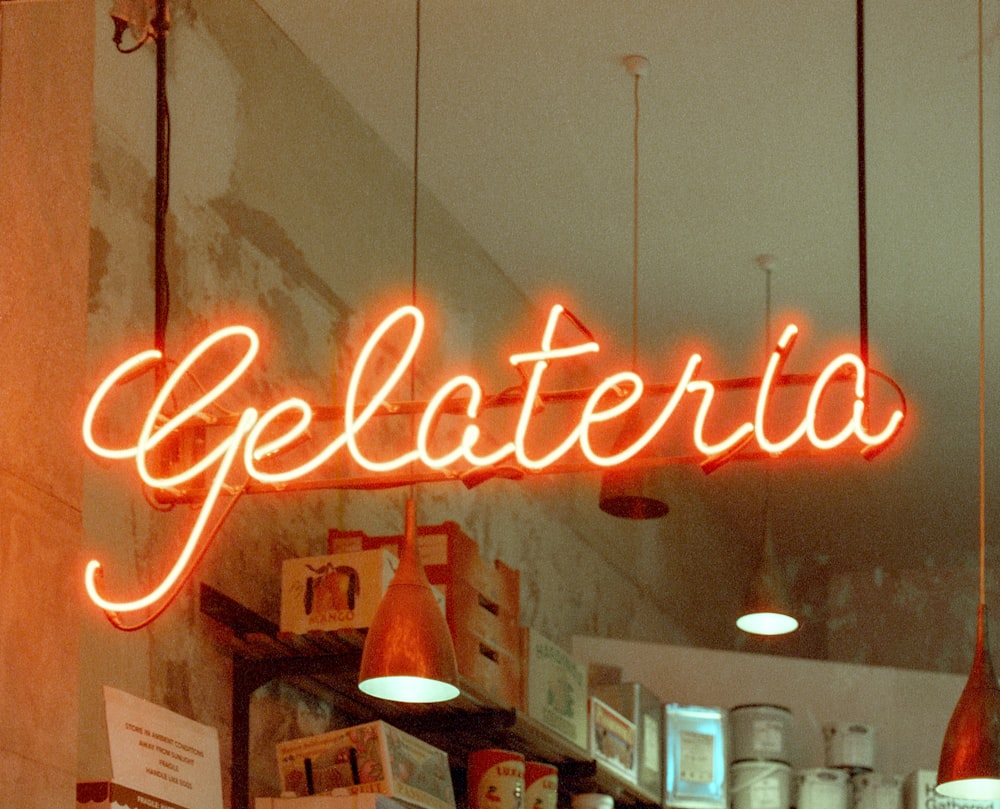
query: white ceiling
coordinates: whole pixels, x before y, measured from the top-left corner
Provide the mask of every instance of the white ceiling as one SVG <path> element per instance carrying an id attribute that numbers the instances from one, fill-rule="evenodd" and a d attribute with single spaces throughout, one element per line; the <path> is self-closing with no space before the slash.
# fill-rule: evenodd
<path id="1" fill-rule="evenodd" d="M 792 0 L 542 0 L 424 0 L 421 12 L 420 178 L 517 284 L 531 294 L 558 289 L 588 326 L 625 348 L 630 336 L 633 84 L 622 63 L 626 53 L 641 53 L 650 60 L 650 72 L 640 80 L 640 332 L 648 361 L 695 334 L 715 349 L 718 376 L 758 375 L 763 336 L 764 280 L 753 259 L 762 252 L 777 256 L 772 285 L 775 317 L 795 311 L 805 329 L 791 371 L 816 371 L 809 351 L 856 345 L 859 319 L 855 3 L 844 0 L 805 3 Z M 883 0 L 866 8 L 868 263 L 872 360 L 905 389 L 911 413 L 901 451 L 873 462 L 866 477 L 822 493 L 835 519 L 818 518 L 812 545 L 819 554 L 850 546 L 853 556 L 893 565 L 947 563 L 957 545 L 975 549 L 978 300 L 976 54 L 976 3 L 970 0 L 948 2 Z M 407 165 L 412 165 L 415 18 L 413 0 L 313 2 L 257 0 Z M 986 2 L 987 54 L 986 70 L 988 311 L 1000 312 L 991 234 L 996 233 L 996 148 L 1000 135 L 994 44 L 1000 4 Z M 998 330 L 990 325 L 990 402 L 1000 355 Z"/>

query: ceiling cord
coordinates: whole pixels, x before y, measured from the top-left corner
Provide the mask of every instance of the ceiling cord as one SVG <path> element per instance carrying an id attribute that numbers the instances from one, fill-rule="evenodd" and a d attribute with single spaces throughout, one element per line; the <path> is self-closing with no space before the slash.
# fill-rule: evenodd
<path id="1" fill-rule="evenodd" d="M 156 46 L 156 172 L 154 238 L 154 347 L 166 356 L 165 343 L 170 301 L 169 278 L 166 266 L 165 247 L 166 222 L 169 205 L 170 121 L 167 93 L 167 52 L 166 37 L 168 29 L 167 0 L 157 0 L 156 14 L 153 20 L 154 38 Z M 166 371 L 164 363 L 160 363 L 157 370 L 158 378 L 158 389 Z"/>
<path id="2" fill-rule="evenodd" d="M 637 372 L 638 366 L 638 275 L 639 253 L 639 124 L 640 118 L 639 85 L 640 74 L 637 70 L 634 75 L 634 93 L 633 160 L 633 235 L 632 288 L 632 370 Z"/>
<path id="3" fill-rule="evenodd" d="M 977 8 L 978 13 L 977 69 L 978 89 L 978 227 L 979 249 L 979 605 L 985 606 L 985 498 L 986 494 L 985 481 L 985 226 L 984 143 L 983 62 L 984 57 L 983 36 L 983 1 L 978 0 Z"/>
<path id="4" fill-rule="evenodd" d="M 865 85 L 864 0 L 856 0 L 856 81 L 858 173 L 858 235 L 859 257 L 859 355 L 864 367 L 869 367 L 868 291 L 867 243 L 866 164 L 865 141 Z"/>
<path id="5" fill-rule="evenodd" d="M 411 244 L 411 305 L 417 307 L 419 191 L 420 79 L 421 51 L 421 0 L 416 0 L 415 7 L 414 97 L 412 201 Z M 410 367 L 410 401 L 416 401 L 416 362 L 411 362 Z M 415 412 L 410 414 L 410 426 L 411 436 L 415 438 L 417 430 L 417 418 Z M 411 484 L 409 498 L 414 499 L 415 486 Z M 410 465 L 411 477 L 416 470 L 412 461 Z"/>

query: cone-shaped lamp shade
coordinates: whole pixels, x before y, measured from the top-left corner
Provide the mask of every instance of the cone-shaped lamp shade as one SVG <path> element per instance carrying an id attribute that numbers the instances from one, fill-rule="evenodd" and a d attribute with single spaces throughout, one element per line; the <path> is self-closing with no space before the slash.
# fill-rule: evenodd
<path id="1" fill-rule="evenodd" d="M 799 625 L 798 620 L 793 616 L 789 600 L 781 579 L 775 568 L 772 548 L 767 525 L 765 525 L 765 540 L 760 564 L 749 583 L 743 602 L 741 613 L 736 622 L 738 628 L 750 634 L 767 635 L 780 635 L 795 631 Z"/>
<path id="2" fill-rule="evenodd" d="M 662 469 L 651 467 L 630 469 L 612 469 L 603 474 L 599 503 L 601 510 L 613 516 L 633 520 L 657 518 L 664 516 L 670 511 L 663 492 L 665 477 Z M 618 452 L 635 442 L 653 420 L 653 415 L 643 419 L 641 404 L 632 410 L 613 446 L 613 451 Z"/>
<path id="3" fill-rule="evenodd" d="M 981 603 L 979 607 L 975 652 L 969 677 L 949 722 L 943 742 L 939 761 L 937 793 L 960 800 L 1000 800 L 1000 694 L 988 645 L 986 607 Z"/>
<path id="4" fill-rule="evenodd" d="M 435 598 L 420 560 L 416 540 L 415 502 L 410 498 L 406 504 L 405 528 L 398 567 L 376 611 L 365 640 L 359 674 L 359 687 L 362 692 L 383 699 L 414 703 L 441 702 L 459 695 L 456 658 L 452 639 L 444 616 Z"/>

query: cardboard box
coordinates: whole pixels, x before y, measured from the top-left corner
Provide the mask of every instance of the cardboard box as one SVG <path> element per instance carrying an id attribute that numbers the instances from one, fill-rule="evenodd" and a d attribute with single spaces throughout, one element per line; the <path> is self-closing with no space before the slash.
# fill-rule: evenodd
<path id="1" fill-rule="evenodd" d="M 595 668 L 593 664 L 589 668 L 590 693 L 624 716 L 635 724 L 637 756 L 636 769 L 636 783 L 659 801 L 662 793 L 663 769 L 663 706 L 658 696 L 642 684 L 635 682 L 620 682 L 595 684 Z M 603 679 L 604 670 L 597 670 L 597 678 Z"/>
<path id="2" fill-rule="evenodd" d="M 380 793 L 425 809 L 455 809 L 455 800 L 448 758 L 444 752 L 381 721 L 376 721 L 314 736 L 278 743 L 277 748 L 278 767 L 282 792 L 302 796 L 314 794 L 333 795 L 353 795 L 363 793 Z"/>
<path id="3" fill-rule="evenodd" d="M 532 628 L 522 628 L 522 689 L 521 708 L 528 716 L 570 740 L 583 749 L 587 750 L 588 708 L 587 668 L 562 647 L 554 643 Z"/>
<path id="4" fill-rule="evenodd" d="M 908 774 L 903 781 L 902 790 L 902 805 L 904 809 L 1000 809 L 1000 801 L 982 800 L 961 800 L 939 796 L 935 791 L 937 780 L 937 773 L 933 770 L 917 770 Z"/>
<path id="5" fill-rule="evenodd" d="M 398 558 L 390 549 L 377 549 L 321 556 L 285 559 L 282 566 L 282 589 L 280 627 L 282 632 L 302 634 L 312 631 L 334 631 L 346 629 L 363 629 L 369 627 L 377 607 L 398 565 Z M 441 607 L 445 608 L 444 595 L 436 591 Z"/>
<path id="6" fill-rule="evenodd" d="M 598 698 L 591 696 L 589 700 L 588 723 L 588 749 L 595 759 L 629 782 L 636 783 L 637 769 L 637 735 L 635 723 Z"/>
<path id="7" fill-rule="evenodd" d="M 417 527 L 417 538 L 421 559 L 431 584 L 450 585 L 460 582 L 471 587 L 493 602 L 506 605 L 515 611 L 519 602 L 519 572 L 497 560 L 491 565 L 481 558 L 477 542 L 464 533 L 456 523 L 447 520 L 443 524 Z M 332 528 L 328 534 L 328 549 L 330 553 L 346 552 L 387 547 L 398 555 L 402 535 L 370 536 L 361 531 L 346 531 Z"/>
<path id="8" fill-rule="evenodd" d="M 179 805 L 129 788 L 111 781 L 87 781 L 76 783 L 76 809 L 189 809 Z"/>
<path id="9" fill-rule="evenodd" d="M 366 793 L 344 796 L 314 796 L 273 798 L 269 797 L 255 799 L 255 809 L 412 809 L 408 806 L 385 795 Z"/>
<path id="10" fill-rule="evenodd" d="M 282 581 L 280 631 L 301 634 L 311 631 L 332 631 L 348 628 L 364 628 L 369 626 L 379 602 L 398 565 L 398 558 L 385 549 L 321 556 L 285 559 L 282 565 Z"/>

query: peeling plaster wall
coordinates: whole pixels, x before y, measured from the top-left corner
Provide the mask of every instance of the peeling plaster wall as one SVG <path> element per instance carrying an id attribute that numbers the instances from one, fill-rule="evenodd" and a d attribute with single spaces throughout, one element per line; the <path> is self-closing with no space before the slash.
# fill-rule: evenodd
<path id="1" fill-rule="evenodd" d="M 167 251 L 172 300 L 167 347 L 175 358 L 212 327 L 239 317 L 261 328 L 266 349 L 233 409 L 296 393 L 319 402 L 337 402 L 361 341 L 390 303 L 409 299 L 412 180 L 411 169 L 387 149 L 251 1 L 175 2 L 168 69 L 173 157 Z M 479 542 L 482 553 L 522 570 L 522 622 L 563 643 L 576 633 L 684 643 L 699 634 L 703 617 L 684 610 L 684 594 L 706 584 L 684 573 L 692 544 L 707 552 L 696 495 L 685 518 L 669 525 L 631 526 L 623 544 L 621 523 L 598 511 L 596 476 L 493 482 L 469 490 L 457 483 L 424 487 L 417 492 L 422 523 L 454 520 Z M 329 527 L 398 534 L 402 524 L 401 492 L 324 492 L 243 498 L 234 510 L 176 603 L 148 628 L 128 635 L 113 629 L 93 608 L 86 613 L 81 641 L 80 777 L 108 776 L 101 685 L 112 685 L 220 729 L 224 763 L 228 765 L 230 661 L 215 625 L 198 612 L 196 583 L 209 583 L 274 621 L 278 619 L 282 559 L 324 552 Z M 95 127 L 87 374 L 95 380 L 129 349 L 146 348 L 152 342 L 153 48 L 119 56 L 108 41 L 110 23 L 97 8 Z M 432 320 L 433 347 L 421 352 L 417 386 L 430 385 L 447 368 L 471 366 L 493 391 L 516 382 L 501 363 L 517 333 L 540 334 L 540 313 L 426 191 L 420 206 L 419 295 Z M 166 514 L 149 507 L 129 468 L 87 458 L 84 519 L 86 551 L 105 565 L 105 586 L 111 598 L 149 591 L 164 575 L 194 515 L 184 506 Z M 273 742 L 337 723 L 321 703 L 276 683 L 261 692 L 255 704 L 253 796 L 275 791 Z M 137 403 L 150 394 L 144 381 L 133 391 Z M 127 407 L 114 428 L 128 430 Z M 723 603 L 727 584 L 712 583 Z"/>

